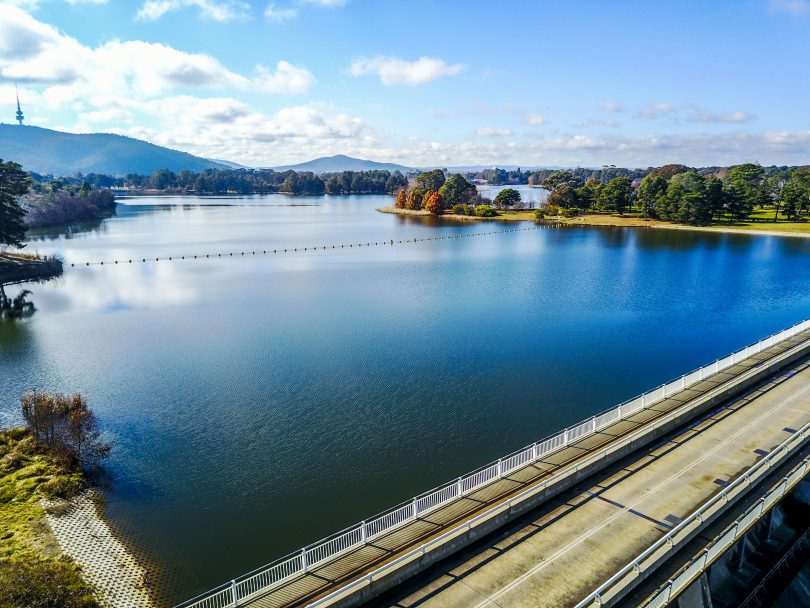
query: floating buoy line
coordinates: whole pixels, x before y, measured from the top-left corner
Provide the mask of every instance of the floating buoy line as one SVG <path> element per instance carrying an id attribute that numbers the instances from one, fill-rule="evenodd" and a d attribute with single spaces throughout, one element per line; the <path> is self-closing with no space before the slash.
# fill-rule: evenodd
<path id="1" fill-rule="evenodd" d="M 391 239 L 387 240 L 361 243 L 349 243 L 315 246 L 278 248 L 232 252 L 212 253 L 157 257 L 144 257 L 120 260 L 70 263 L 70 267 L 81 267 L 145 263 L 167 261 L 180 261 L 214 259 L 264 255 L 275 255 L 298 252 L 308 252 L 343 249 L 359 247 L 390 246 L 401 244 L 410 244 L 429 241 L 454 240 L 472 237 L 479 237 L 541 229 L 546 225 L 538 225 L 529 227 L 472 233 L 448 235 L 398 240 Z"/>

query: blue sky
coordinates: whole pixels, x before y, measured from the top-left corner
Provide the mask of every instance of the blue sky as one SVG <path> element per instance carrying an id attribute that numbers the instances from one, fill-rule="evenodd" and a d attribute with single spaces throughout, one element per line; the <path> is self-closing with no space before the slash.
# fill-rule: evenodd
<path id="1" fill-rule="evenodd" d="M 14 120 L 14 82 L 18 83 L 29 124 L 74 131 L 123 133 L 204 156 L 263 166 L 292 163 L 327 154 L 342 153 L 417 166 L 483 164 L 644 166 L 675 162 L 699 165 L 753 162 L 785 164 L 810 164 L 810 114 L 806 110 L 810 89 L 810 0 L 767 0 L 692 2 L 550 2 L 383 0 L 27 0 L 0 1 L 0 121 Z"/>

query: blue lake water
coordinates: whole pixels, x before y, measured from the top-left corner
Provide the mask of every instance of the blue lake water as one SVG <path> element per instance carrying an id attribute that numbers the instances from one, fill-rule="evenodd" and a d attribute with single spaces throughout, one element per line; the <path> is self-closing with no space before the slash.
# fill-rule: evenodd
<path id="1" fill-rule="evenodd" d="M 39 312 L 22 322 L 0 324 L 0 423 L 15 423 L 20 393 L 35 388 L 83 392 L 116 442 L 109 464 L 113 479 L 107 515 L 150 567 L 150 576 L 164 604 L 184 599 L 292 550 L 810 315 L 810 239 L 621 228 L 552 228 L 471 238 L 304 252 L 300 247 L 389 241 L 496 230 L 501 223 L 448 223 L 376 213 L 374 209 L 391 203 L 387 197 L 153 198 L 124 201 L 115 218 L 65 234 L 42 235 L 29 248 L 63 255 L 69 266 L 61 280 L 30 286 Z M 110 261 L 236 251 L 237 257 L 113 265 Z M 238 253 L 298 247 L 299 252 L 242 256 Z M 77 266 L 102 259 L 105 266 Z"/>

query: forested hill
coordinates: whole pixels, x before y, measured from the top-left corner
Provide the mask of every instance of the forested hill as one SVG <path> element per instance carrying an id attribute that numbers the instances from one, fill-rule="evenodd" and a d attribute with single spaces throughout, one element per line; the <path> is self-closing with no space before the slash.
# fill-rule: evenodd
<path id="1" fill-rule="evenodd" d="M 150 174 L 160 169 L 167 169 L 178 172 L 185 169 L 197 172 L 210 168 L 226 168 L 223 164 L 128 137 L 111 134 L 76 134 L 29 126 L 0 124 L 0 159 L 13 160 L 21 164 L 27 171 L 58 176 L 71 176 L 77 173 L 100 173 L 114 175 L 125 175 L 131 173 Z"/>

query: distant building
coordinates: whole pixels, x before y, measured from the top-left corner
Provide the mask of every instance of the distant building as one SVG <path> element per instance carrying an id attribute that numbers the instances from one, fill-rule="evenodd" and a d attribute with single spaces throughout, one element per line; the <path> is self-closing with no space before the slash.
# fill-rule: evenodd
<path id="1" fill-rule="evenodd" d="M 24 115 L 21 109 L 18 90 L 17 91 L 15 86 L 17 100 L 17 104 L 16 119 L 21 127 L 22 126 L 23 126 Z"/>

